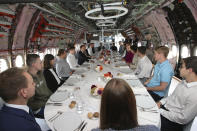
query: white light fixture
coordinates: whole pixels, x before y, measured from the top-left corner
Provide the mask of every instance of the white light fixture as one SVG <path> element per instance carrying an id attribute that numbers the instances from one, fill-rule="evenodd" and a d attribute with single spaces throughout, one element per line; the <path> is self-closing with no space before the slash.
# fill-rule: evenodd
<path id="1" fill-rule="evenodd" d="M 101 20 L 97 21 L 96 25 L 99 26 L 103 27 L 106 26 L 114 26 L 115 25 L 115 21 L 111 20 Z"/>
<path id="2" fill-rule="evenodd" d="M 85 15 L 85 17 L 91 19 L 95 20 L 108 19 L 116 18 L 126 15 L 128 13 L 128 9 L 123 7 L 112 6 L 110 7 L 104 7 L 104 10 L 107 11 L 108 10 L 109 11 L 113 11 L 113 10 L 117 12 L 119 12 L 123 11 L 124 12 L 116 15 L 110 16 L 106 16 L 106 17 L 102 15 L 96 16 L 90 16 L 92 13 L 101 12 L 101 8 L 96 8 L 86 12 Z"/>

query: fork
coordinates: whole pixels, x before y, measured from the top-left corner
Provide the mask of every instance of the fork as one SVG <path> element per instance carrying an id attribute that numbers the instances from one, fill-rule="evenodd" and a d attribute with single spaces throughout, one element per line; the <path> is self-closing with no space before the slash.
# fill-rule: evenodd
<path id="1" fill-rule="evenodd" d="M 80 125 L 73 131 L 79 131 L 80 129 L 83 125 L 85 121 L 85 120 L 81 122 Z"/>

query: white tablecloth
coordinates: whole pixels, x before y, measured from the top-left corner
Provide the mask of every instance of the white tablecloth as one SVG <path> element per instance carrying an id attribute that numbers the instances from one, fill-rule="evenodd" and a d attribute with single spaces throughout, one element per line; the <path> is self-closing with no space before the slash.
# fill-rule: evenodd
<path id="1" fill-rule="evenodd" d="M 117 76 L 118 71 L 118 67 L 115 68 L 114 64 L 111 65 L 103 65 L 104 68 L 102 72 L 96 72 L 93 68 L 89 70 L 88 70 L 84 73 L 82 73 L 86 76 L 81 78 L 79 76 L 75 75 L 71 76 L 65 83 L 65 84 L 61 86 L 58 90 L 62 90 L 67 89 L 68 91 L 72 91 L 75 87 L 80 87 L 80 91 L 77 91 L 77 94 L 75 93 L 76 98 L 71 99 L 69 98 L 64 101 L 62 101 L 63 105 L 62 106 L 46 105 L 44 115 L 45 115 L 45 119 L 49 127 L 54 131 L 54 127 L 53 122 L 48 121 L 49 119 L 55 115 L 58 111 L 69 112 L 76 112 L 77 114 L 76 108 L 70 109 L 68 106 L 72 100 L 78 101 L 82 102 L 84 106 L 84 110 L 82 114 L 78 114 L 81 119 L 86 121 L 88 123 L 86 127 L 85 126 L 84 131 L 89 131 L 94 128 L 97 128 L 99 125 L 99 119 L 95 120 L 89 120 L 87 116 L 88 112 L 99 112 L 100 108 L 100 99 L 96 98 L 95 98 L 90 95 L 91 85 L 100 85 L 104 87 L 106 83 L 100 79 L 97 78 L 104 75 L 103 74 L 108 72 L 110 71 L 113 75 L 115 77 L 120 77 L 121 76 Z M 149 99 L 150 104 L 154 104 L 154 107 L 150 110 L 155 110 L 158 112 L 150 112 L 142 110 L 142 108 L 137 106 L 138 115 L 138 119 L 139 125 L 144 125 L 148 124 L 155 125 L 160 128 L 160 114 L 156 104 L 147 91 L 139 81 L 140 80 L 136 80 L 139 82 L 130 82 L 133 80 L 127 80 L 128 76 L 132 76 L 130 78 L 136 77 L 133 75 L 125 75 L 125 78 L 123 75 L 121 78 L 125 79 L 128 83 L 132 83 L 139 84 L 137 88 L 135 84 L 132 88 L 134 93 L 134 94 L 139 95 L 138 98 L 141 96 L 138 94 L 145 94 L 150 100 Z M 95 64 L 90 66 L 93 67 L 98 64 L 101 64 L 99 63 L 93 63 Z M 74 83 L 72 84 L 66 85 L 66 83 Z M 147 104 L 147 101 L 144 101 L 145 104 Z"/>

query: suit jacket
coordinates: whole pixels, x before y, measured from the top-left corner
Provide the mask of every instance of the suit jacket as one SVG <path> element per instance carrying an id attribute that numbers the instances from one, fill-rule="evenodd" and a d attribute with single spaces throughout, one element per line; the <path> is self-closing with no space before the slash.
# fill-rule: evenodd
<path id="1" fill-rule="evenodd" d="M 57 89 L 59 87 L 64 83 L 64 81 L 60 79 L 60 84 L 58 84 L 57 79 L 56 81 L 55 77 L 49 69 L 45 69 L 43 73 L 46 81 L 47 87 L 54 93 Z M 58 76 L 55 69 L 53 67 L 53 70 L 56 74 Z"/>
<path id="2" fill-rule="evenodd" d="M 85 54 L 80 51 L 79 50 L 78 59 L 78 64 L 81 65 L 86 61 L 87 61 L 88 63 L 89 59 Z"/>
<path id="3" fill-rule="evenodd" d="M 40 127 L 36 122 L 34 116 L 33 116 L 29 114 L 25 111 L 20 109 L 9 107 L 4 105 L 0 111 L 0 131 L 41 131 Z"/>

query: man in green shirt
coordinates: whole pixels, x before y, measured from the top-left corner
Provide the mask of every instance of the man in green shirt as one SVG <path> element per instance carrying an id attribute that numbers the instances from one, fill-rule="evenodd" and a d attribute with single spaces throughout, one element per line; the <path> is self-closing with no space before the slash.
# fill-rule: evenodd
<path id="1" fill-rule="evenodd" d="M 34 97 L 33 97 L 28 101 L 28 105 L 34 112 L 36 115 L 39 112 L 40 115 L 43 116 L 44 112 L 43 113 L 45 104 L 46 103 L 52 93 L 48 87 L 47 87 L 45 79 L 42 72 L 42 63 L 40 59 L 39 55 L 35 54 L 28 54 L 27 57 L 26 62 L 28 67 L 28 71 L 31 75 L 36 85 L 35 88 L 35 93 Z"/>

